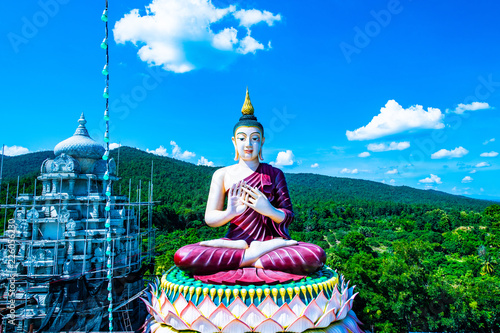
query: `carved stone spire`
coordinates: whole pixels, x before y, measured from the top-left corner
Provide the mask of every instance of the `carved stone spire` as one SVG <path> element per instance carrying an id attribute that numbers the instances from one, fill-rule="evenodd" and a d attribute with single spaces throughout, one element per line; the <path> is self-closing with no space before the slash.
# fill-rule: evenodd
<path id="1" fill-rule="evenodd" d="M 85 125 L 87 122 L 85 118 L 83 111 L 82 113 L 79 120 L 78 119 L 79 125 L 74 134 L 75 135 L 77 135 L 89 137 L 89 134 L 85 126 Z"/>
<path id="2" fill-rule="evenodd" d="M 246 95 L 244 104 L 241 111 L 243 115 L 253 115 L 254 113 L 254 109 L 252 104 L 250 100 L 248 88 L 248 86 L 246 90 Z"/>

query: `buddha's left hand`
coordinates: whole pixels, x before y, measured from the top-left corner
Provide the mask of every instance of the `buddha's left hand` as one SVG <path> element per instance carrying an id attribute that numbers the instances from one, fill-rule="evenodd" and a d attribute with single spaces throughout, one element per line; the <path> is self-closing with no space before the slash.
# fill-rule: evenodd
<path id="1" fill-rule="evenodd" d="M 242 189 L 248 194 L 243 201 L 246 206 L 250 207 L 259 213 L 265 216 L 270 216 L 275 214 L 276 208 L 272 206 L 265 194 L 258 189 L 250 186 L 246 184 L 243 184 Z"/>

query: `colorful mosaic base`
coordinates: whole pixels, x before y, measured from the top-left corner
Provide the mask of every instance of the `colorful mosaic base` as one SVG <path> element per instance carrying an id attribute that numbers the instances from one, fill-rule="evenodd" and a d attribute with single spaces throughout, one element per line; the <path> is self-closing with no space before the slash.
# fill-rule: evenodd
<path id="1" fill-rule="evenodd" d="M 153 285 L 145 303 L 151 316 L 150 324 L 145 328 L 145 332 L 164 333 L 181 331 L 206 333 L 223 332 L 237 333 L 252 332 L 268 333 L 285 332 L 316 332 L 363 333 L 359 326 L 360 322 L 352 310 L 353 301 L 356 295 L 353 291 L 354 287 L 349 287 L 349 283 L 345 283 L 343 277 L 326 267 L 320 271 L 300 281 L 292 283 L 256 286 L 230 286 L 205 284 L 174 268 L 165 273 L 160 281 Z"/>
<path id="2" fill-rule="evenodd" d="M 187 301 L 191 301 L 197 306 L 205 297 L 209 296 L 216 305 L 223 303 L 227 306 L 239 296 L 246 305 L 254 304 L 259 305 L 264 298 L 270 295 L 279 306 L 292 300 L 296 294 L 306 305 L 322 291 L 327 298 L 332 297 L 333 287 L 339 283 L 339 275 L 328 267 L 324 267 L 319 271 L 297 282 L 293 282 L 285 284 L 263 285 L 259 286 L 251 285 L 246 286 L 238 285 L 231 286 L 210 284 L 206 284 L 198 280 L 174 266 L 168 272 L 164 274 L 161 280 L 161 288 L 165 290 L 168 300 L 174 302 L 181 293 Z M 344 283 L 340 280 L 340 284 Z"/>

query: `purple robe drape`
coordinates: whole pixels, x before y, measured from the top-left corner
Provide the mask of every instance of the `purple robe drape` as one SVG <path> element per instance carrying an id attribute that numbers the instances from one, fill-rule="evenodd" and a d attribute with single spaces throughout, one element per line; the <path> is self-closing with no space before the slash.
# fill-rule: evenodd
<path id="1" fill-rule="evenodd" d="M 284 175 L 282 171 L 267 164 L 261 163 L 255 172 L 244 179 L 251 187 L 256 187 L 266 195 L 272 205 L 285 213 L 285 218 L 281 223 L 277 223 L 253 210 L 249 208 L 242 214 L 231 221 L 225 239 L 236 240 L 245 240 L 249 245 L 253 240 L 264 241 L 279 237 L 290 239 L 288 228 L 294 217 L 291 203 Z M 181 269 L 186 270 L 194 274 L 204 275 L 226 270 L 237 269 L 242 261 L 244 250 L 238 249 L 222 248 L 202 246 L 198 244 L 191 244 L 183 247 L 177 251 L 174 257 L 175 264 Z M 278 270 L 298 274 L 305 274 L 313 272 L 322 267 L 326 260 L 326 255 L 322 248 L 313 244 L 300 242 L 296 245 L 284 247 L 271 251 L 262 256 L 260 260 L 265 269 Z"/>

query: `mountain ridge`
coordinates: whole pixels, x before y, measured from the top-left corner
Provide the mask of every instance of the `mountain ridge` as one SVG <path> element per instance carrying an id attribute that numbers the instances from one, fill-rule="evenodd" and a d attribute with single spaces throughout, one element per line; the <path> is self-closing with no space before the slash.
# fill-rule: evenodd
<path id="1" fill-rule="evenodd" d="M 387 185 L 375 181 L 323 175 L 310 173 L 285 173 L 292 198 L 297 197 L 299 203 L 303 200 L 304 196 L 325 201 L 348 201 L 365 200 L 377 202 L 390 202 L 406 204 L 426 204 L 436 206 L 446 206 L 451 204 L 462 209 L 469 209 L 480 210 L 494 203 L 494 201 L 472 198 L 434 190 L 423 190 L 404 185 L 400 186 Z M 147 182 L 150 178 L 151 166 L 153 160 L 155 190 L 164 201 L 173 196 L 169 191 L 179 192 L 178 185 L 182 184 L 187 195 L 183 195 L 177 198 L 183 200 L 194 200 L 197 205 L 202 204 L 206 199 L 212 174 L 218 167 L 199 166 L 191 163 L 164 156 L 160 156 L 131 147 L 121 146 L 120 151 L 120 161 L 118 161 L 118 149 L 111 150 L 111 155 L 119 164 L 119 175 L 122 179 L 122 186 L 124 178 L 140 179 Z M 7 181 L 22 177 L 35 177 L 40 171 L 40 166 L 45 159 L 54 157 L 54 153 L 50 151 L 42 151 L 16 156 L 12 156 L 4 159 L 3 180 Z"/>

